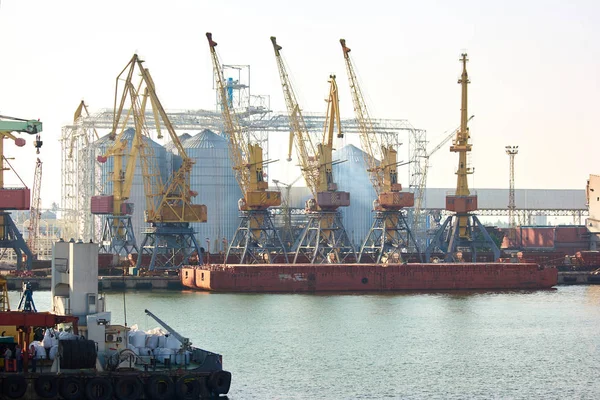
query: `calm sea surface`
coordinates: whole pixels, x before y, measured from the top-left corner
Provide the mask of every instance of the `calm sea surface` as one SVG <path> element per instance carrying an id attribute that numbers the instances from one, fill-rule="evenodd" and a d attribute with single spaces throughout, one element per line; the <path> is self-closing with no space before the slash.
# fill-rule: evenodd
<path id="1" fill-rule="evenodd" d="M 313 295 L 291 294 L 212 294 L 197 292 L 130 292 L 126 294 L 127 324 L 149 329 L 157 327 L 157 323 L 143 313 L 146 307 L 191 340 L 195 346 L 223 354 L 225 368 L 234 374 L 229 399 L 472 399 L 600 399 L 600 286 L 562 286 L 552 291 L 477 293 Z M 124 322 L 123 294 L 107 294 L 107 300 L 114 324 Z M 34 299 L 38 310 L 49 310 L 50 292 L 35 292 Z M 10 292 L 11 304 L 16 309 L 19 292 Z"/>

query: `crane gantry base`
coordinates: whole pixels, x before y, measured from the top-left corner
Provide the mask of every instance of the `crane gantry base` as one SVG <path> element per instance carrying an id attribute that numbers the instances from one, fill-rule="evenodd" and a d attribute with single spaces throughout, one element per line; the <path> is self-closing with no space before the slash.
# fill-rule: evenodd
<path id="1" fill-rule="evenodd" d="M 125 256 L 134 253 L 139 253 L 130 216 L 122 216 L 106 215 L 104 219 L 104 224 L 101 243 L 100 244 L 99 253 L 103 253 L 116 254 Z"/>
<path id="2" fill-rule="evenodd" d="M 441 251 L 444 255 L 444 261 L 449 262 L 462 261 L 457 256 L 458 252 L 469 251 L 472 255 L 471 259 L 475 262 L 477 259 L 477 251 L 491 251 L 494 255 L 494 259 L 498 260 L 500 256 L 500 250 L 484 226 L 475 214 L 455 214 L 447 217 L 445 221 L 436 232 L 425 252 L 425 262 L 430 262 L 431 255 L 436 252 Z M 466 231 L 468 234 L 468 238 L 461 238 L 459 234 L 459 218 L 467 218 Z"/>
<path id="3" fill-rule="evenodd" d="M 294 263 L 311 263 L 315 264 L 332 263 L 340 263 L 355 262 L 357 258 L 355 250 L 342 222 L 341 215 L 336 211 L 316 211 L 308 213 L 308 221 L 306 226 L 301 235 L 295 250 Z"/>
<path id="4" fill-rule="evenodd" d="M 369 232 L 361 248 L 358 258 L 359 262 L 368 263 L 401 263 L 405 261 L 402 255 L 404 253 L 418 254 L 421 259 L 421 254 L 417 243 L 408 224 L 403 211 L 397 210 L 392 210 L 388 211 L 377 211 Z"/>
<path id="5" fill-rule="evenodd" d="M 9 213 L 5 211 L 0 211 L 0 248 L 5 249 L 13 249 L 16 255 L 17 265 L 17 270 L 22 270 L 23 254 L 26 256 L 26 269 L 31 271 L 32 267 L 33 254 L 26 243 L 21 233 L 16 226 Z"/>
<path id="6" fill-rule="evenodd" d="M 228 248 L 226 258 L 226 263 L 237 264 L 261 264 L 273 262 L 275 258 L 278 258 L 277 262 L 288 263 L 287 252 L 279 234 L 275 228 L 269 211 L 265 210 L 249 210 L 240 212 L 240 223 Z"/>
<path id="7" fill-rule="evenodd" d="M 202 264 L 203 262 L 200 248 L 194 234 L 194 230 L 189 223 L 153 223 L 151 227 L 144 232 L 145 236 L 140 248 L 136 264 L 136 268 L 146 267 L 142 264 L 144 256 L 152 256 L 147 267 L 149 272 L 158 269 L 175 269 L 181 267 L 182 265 L 191 263 L 190 258 L 197 255 L 197 263 Z"/>

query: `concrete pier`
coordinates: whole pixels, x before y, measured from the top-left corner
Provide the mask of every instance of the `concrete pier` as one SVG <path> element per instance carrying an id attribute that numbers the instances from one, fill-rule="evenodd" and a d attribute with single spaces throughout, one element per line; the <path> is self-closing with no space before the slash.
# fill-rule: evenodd
<path id="1" fill-rule="evenodd" d="M 183 290 L 183 287 L 178 276 L 154 276 L 150 277 L 130 276 L 106 276 L 99 277 L 98 286 L 100 291 L 141 290 Z M 558 271 L 558 285 L 600 284 L 600 274 L 595 275 L 590 272 L 585 271 L 579 272 L 562 272 Z M 16 277 L 6 276 L 7 280 L 8 290 L 20 290 L 22 286 L 23 282 L 30 282 L 33 290 L 50 290 L 51 282 L 51 277 Z"/>
<path id="2" fill-rule="evenodd" d="M 558 284 L 561 285 L 591 284 L 600 284 L 600 274 L 592 274 L 591 272 L 583 271 L 581 272 L 558 272 Z"/>
<path id="3" fill-rule="evenodd" d="M 183 287 L 178 276 L 159 276 L 150 277 L 128 276 L 124 277 L 120 276 L 107 276 L 98 278 L 98 288 L 100 291 L 133 290 L 183 290 Z M 8 277 L 7 279 L 8 290 L 21 290 L 23 282 L 29 282 L 34 290 L 51 290 L 51 277 Z"/>

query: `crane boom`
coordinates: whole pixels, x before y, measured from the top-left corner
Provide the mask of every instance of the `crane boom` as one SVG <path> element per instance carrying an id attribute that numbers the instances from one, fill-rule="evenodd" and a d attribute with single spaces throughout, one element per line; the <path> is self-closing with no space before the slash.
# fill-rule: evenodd
<path id="1" fill-rule="evenodd" d="M 310 135 L 295 94 L 283 59 L 280 52 L 283 48 L 276 42 L 276 37 L 272 36 L 271 41 L 274 49 L 286 106 L 289 116 L 290 132 L 295 139 L 294 141 L 298 154 L 301 170 L 307 185 L 316 200 L 319 184 L 319 165 L 317 157 L 317 149 Z"/>
<path id="2" fill-rule="evenodd" d="M 365 153 L 366 162 L 371 182 L 378 197 L 378 205 L 383 209 L 400 209 L 404 207 L 410 207 L 414 205 L 414 194 L 406 192 L 402 193 L 402 185 L 398 182 L 397 163 L 397 151 L 394 147 L 394 143 L 384 135 L 377 135 L 364 98 L 350 55 L 351 49 L 347 47 L 345 39 L 339 39 L 343 52 L 356 118 L 360 133 L 361 145 Z"/>
<path id="3" fill-rule="evenodd" d="M 351 49 L 347 47 L 345 39 L 340 39 L 341 44 L 345 61 L 346 69 L 349 81 L 353 104 L 355 112 L 356 120 L 359 126 L 361 144 L 362 148 L 366 155 L 365 160 L 367 164 L 370 179 L 377 195 L 381 193 L 385 184 L 384 168 L 379 167 L 383 164 L 378 164 L 378 158 L 383 163 L 385 151 L 394 150 L 391 146 L 382 144 L 380 136 L 376 134 L 373 122 L 371 118 L 354 69 L 350 54 Z"/>
<path id="4" fill-rule="evenodd" d="M 38 254 L 39 225 L 40 215 L 40 196 L 42 172 L 42 164 L 41 159 L 37 158 L 34 175 L 33 193 L 32 194 L 33 203 L 30 210 L 30 222 L 28 230 L 29 234 L 27 244 L 32 252 L 36 257 Z"/>
<path id="5" fill-rule="evenodd" d="M 430 157 L 440 149 L 454 137 L 456 137 L 459 132 L 460 128 L 460 126 L 453 130 L 447 135 L 443 138 L 441 142 L 440 142 L 431 150 L 427 153 L 427 157 Z M 467 123 L 471 121 L 474 117 L 474 115 L 472 115 L 468 118 Z"/>
<path id="6" fill-rule="evenodd" d="M 190 348 L 192 344 L 188 338 L 181 335 L 176 331 L 168 325 L 168 324 L 151 312 L 149 310 L 145 309 L 145 313 L 151 317 L 163 327 L 172 335 L 178 340 L 182 343 L 183 348 L 188 349 Z"/>
<path id="7" fill-rule="evenodd" d="M 263 166 L 266 162 L 263 158 L 263 149 L 257 144 L 248 143 L 247 134 L 240 123 L 237 115 L 227 97 L 225 80 L 216 48 L 217 44 L 212 38 L 212 33 L 206 33 L 210 49 L 215 82 L 217 86 L 218 95 L 221 101 L 221 108 L 225 132 L 228 138 L 229 151 L 235 176 L 243 196 L 243 202 L 241 209 L 263 210 L 273 206 L 279 206 L 281 202 L 281 195 L 279 191 L 267 191 L 268 183 L 264 179 Z"/>

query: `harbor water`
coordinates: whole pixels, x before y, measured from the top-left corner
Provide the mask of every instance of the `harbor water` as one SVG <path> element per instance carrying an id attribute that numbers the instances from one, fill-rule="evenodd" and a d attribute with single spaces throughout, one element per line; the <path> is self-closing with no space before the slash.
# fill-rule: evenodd
<path id="1" fill-rule="evenodd" d="M 195 346 L 223 354 L 224 366 L 233 376 L 229 399 L 491 399 L 595 399 L 600 398 L 600 286 L 579 286 L 560 286 L 556 289 L 543 291 L 308 295 L 304 294 L 214 294 L 198 292 L 147 291 L 107 294 L 107 304 L 115 324 L 125 322 L 124 297 L 127 325 L 136 324 L 145 331 L 159 325 L 143 312 L 147 308 L 191 340 Z M 38 311 L 47 311 L 50 305 L 50 292 L 39 291 L 33 294 Z M 19 292 L 10 292 L 11 306 L 17 308 Z"/>

